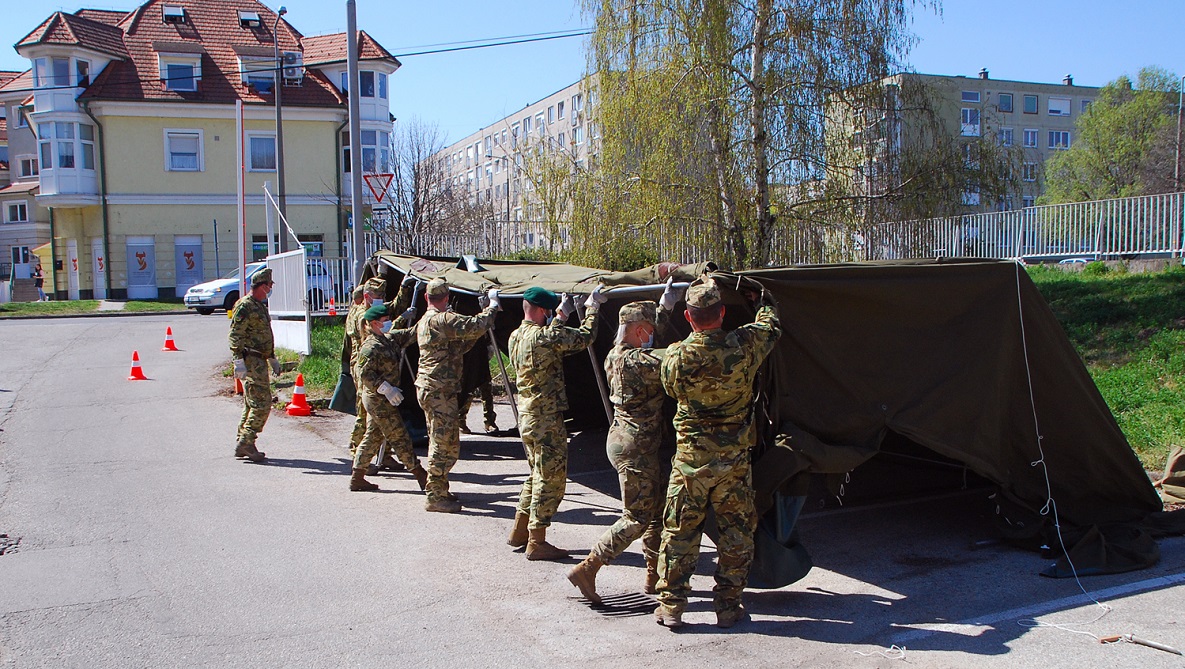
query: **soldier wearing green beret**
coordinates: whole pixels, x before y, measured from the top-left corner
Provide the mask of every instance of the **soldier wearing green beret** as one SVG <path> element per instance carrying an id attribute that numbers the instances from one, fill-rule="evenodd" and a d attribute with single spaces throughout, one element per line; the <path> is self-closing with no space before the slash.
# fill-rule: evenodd
<path id="1" fill-rule="evenodd" d="M 562 325 L 569 312 L 561 310 L 561 316 L 547 323 L 548 312 L 572 301 L 562 299 L 553 292 L 539 287 L 528 288 L 523 295 L 524 320 L 509 338 L 509 356 L 515 370 L 518 388 L 519 430 L 527 455 L 530 471 L 522 487 L 514 525 L 508 540 L 510 546 L 525 547 L 528 560 L 557 560 L 566 558 L 569 553 L 546 542 L 546 531 L 565 493 L 568 438 L 563 421 L 563 412 L 568 408 L 562 365 L 563 357 L 587 348 L 595 338 L 599 305 L 607 299 L 597 285 L 586 300 L 587 313 L 578 329 Z"/>
<path id="2" fill-rule="evenodd" d="M 753 422 L 753 385 L 758 368 L 772 350 L 781 331 L 773 301 L 763 292 L 756 299 L 755 321 L 729 332 L 722 329 L 725 309 L 717 285 L 710 279 L 687 289 L 685 315 L 694 331 L 683 341 L 670 345 L 660 369 L 664 391 L 678 402 L 675 418 L 676 450 L 666 496 L 665 517 L 658 563 L 659 568 L 657 623 L 672 628 L 680 627 L 695 569 L 707 508 L 713 508 L 719 532 L 714 606 L 718 627 L 727 628 L 746 617 L 741 599 L 753 557 L 753 536 L 756 526 L 749 450 L 756 444 Z"/>
<path id="3" fill-rule="evenodd" d="M 460 445 L 460 422 L 458 416 L 458 398 L 461 386 L 463 356 L 493 325 L 500 304 L 497 288 L 487 292 L 491 304 L 474 316 L 458 314 L 449 309 L 449 285 L 444 279 L 436 278 L 428 283 L 425 291 L 428 308 L 415 329 L 420 354 L 418 375 L 416 380 L 417 398 L 426 418 L 429 440 L 428 474 L 426 488 L 425 511 L 451 513 L 460 512 L 461 502 L 449 489 L 448 475 L 459 457 Z"/>
<path id="4" fill-rule="evenodd" d="M 359 393 L 368 416 L 366 430 L 354 456 L 350 491 L 375 491 L 379 486 L 365 480 L 368 464 L 377 454 L 383 441 L 387 443 L 405 469 L 413 474 L 422 491 L 428 475 L 418 461 L 398 407 L 404 396 L 398 385 L 402 377 L 402 350 L 415 340 L 415 328 L 391 329 L 390 308 L 380 302 L 367 309 L 362 316 L 362 322 L 370 333 L 358 353 L 354 374 L 359 383 Z"/>
<path id="5" fill-rule="evenodd" d="M 235 456 L 261 463 L 265 458 L 265 453 L 258 451 L 255 444 L 258 434 L 262 431 L 270 412 L 272 401 L 269 374 L 269 366 L 274 374 L 279 374 L 280 366 L 274 355 L 274 339 L 270 324 L 270 317 L 265 302 L 274 285 L 271 269 L 266 267 L 252 274 L 250 292 L 238 300 L 232 312 L 228 340 L 233 359 L 235 377 L 242 380 L 244 388 L 244 407 L 238 427 Z"/>

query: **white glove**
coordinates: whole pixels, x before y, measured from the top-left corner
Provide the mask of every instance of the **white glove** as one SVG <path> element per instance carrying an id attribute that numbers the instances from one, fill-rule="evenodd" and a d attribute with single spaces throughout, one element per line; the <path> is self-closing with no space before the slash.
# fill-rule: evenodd
<path id="1" fill-rule="evenodd" d="M 397 387 L 392 385 L 388 382 L 384 381 L 378 388 L 378 392 L 386 397 L 389 402 L 394 406 L 399 406 L 403 400 L 403 395 L 401 390 Z"/>
<path id="2" fill-rule="evenodd" d="M 668 278 L 665 289 L 660 298 L 659 303 L 660 308 L 665 311 L 673 311 L 685 292 L 685 289 L 673 289 L 674 276 Z"/>
<path id="3" fill-rule="evenodd" d="M 245 360 L 241 358 L 233 359 L 234 377 L 241 380 L 246 378 L 246 369 Z"/>
<path id="4" fill-rule="evenodd" d="M 278 376 L 281 372 L 281 366 L 277 358 L 271 357 L 268 361 L 273 374 Z"/>
<path id="5" fill-rule="evenodd" d="M 487 296 L 490 305 L 499 311 L 502 309 L 499 294 L 499 289 L 493 288 L 488 291 Z"/>
<path id="6" fill-rule="evenodd" d="M 607 296 L 602 293 L 602 287 L 599 283 L 588 296 L 584 304 L 586 310 L 598 308 L 597 307 L 608 300 Z"/>
<path id="7" fill-rule="evenodd" d="M 561 302 L 556 313 L 561 322 L 566 322 L 571 314 L 575 312 L 575 306 L 571 297 L 568 293 L 561 293 Z"/>

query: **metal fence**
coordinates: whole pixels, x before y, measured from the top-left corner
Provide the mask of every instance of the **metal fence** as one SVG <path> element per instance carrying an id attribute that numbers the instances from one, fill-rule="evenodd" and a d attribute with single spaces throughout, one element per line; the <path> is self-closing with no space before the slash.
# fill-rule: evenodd
<path id="1" fill-rule="evenodd" d="M 1185 192 L 1055 205 L 1035 206 L 1018 210 L 852 227 L 828 224 L 789 225 L 775 230 L 769 251 L 770 264 L 779 265 L 885 259 L 914 259 L 940 256 L 1038 260 L 1071 257 L 1102 259 L 1141 256 L 1181 256 L 1185 250 Z M 393 251 L 415 255 L 502 257 L 532 249 L 563 251 L 576 241 L 564 226 L 531 221 L 491 221 L 470 232 L 431 233 L 415 240 L 415 244 L 393 244 Z M 634 243 L 653 251 L 658 258 L 680 262 L 695 262 L 718 257 L 722 248 L 720 235 L 711 225 L 682 223 L 668 226 L 660 225 L 626 232 Z M 367 233 L 367 254 L 380 247 L 377 235 Z M 584 244 L 605 243 L 603 239 L 585 239 Z"/>

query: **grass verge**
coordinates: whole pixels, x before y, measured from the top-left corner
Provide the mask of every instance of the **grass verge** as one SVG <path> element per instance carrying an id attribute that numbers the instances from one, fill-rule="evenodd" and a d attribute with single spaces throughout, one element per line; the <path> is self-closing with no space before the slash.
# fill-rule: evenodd
<path id="1" fill-rule="evenodd" d="M 0 318 L 16 316 L 61 315 L 85 314 L 95 312 L 99 305 L 99 300 L 54 300 L 47 302 L 12 302 L 0 304 Z"/>

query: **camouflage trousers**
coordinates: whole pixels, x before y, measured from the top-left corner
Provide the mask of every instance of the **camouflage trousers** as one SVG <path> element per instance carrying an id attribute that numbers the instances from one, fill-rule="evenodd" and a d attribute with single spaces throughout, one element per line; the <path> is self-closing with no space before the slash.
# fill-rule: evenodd
<path id="1" fill-rule="evenodd" d="M 548 528 L 563 498 L 566 486 L 567 452 L 567 436 L 562 414 L 557 412 L 542 414 L 525 412 L 520 415 L 520 433 L 526 452 L 530 472 L 522 486 L 517 512 L 529 515 L 528 529 Z"/>
<path id="2" fill-rule="evenodd" d="M 715 572 L 714 607 L 718 613 L 739 608 L 753 557 L 756 521 L 749 455 L 747 450 L 722 454 L 701 449 L 691 450 L 681 444 L 675 455 L 667 493 L 662 539 L 658 563 L 660 604 L 669 612 L 681 612 L 686 606 L 691 589 L 690 579 L 695 570 L 707 510 L 710 506 L 714 511 L 719 531 L 717 568 Z"/>
<path id="3" fill-rule="evenodd" d="M 385 396 L 370 390 L 364 390 L 361 397 L 368 415 L 367 424 L 364 435 L 354 455 L 353 469 L 365 468 L 377 455 L 385 439 L 394 455 L 409 472 L 418 467 L 418 461 L 398 407 L 391 405 Z"/>
<path id="4" fill-rule="evenodd" d="M 462 393 L 458 398 L 458 415 L 462 425 L 466 422 L 470 406 L 475 393 L 480 393 L 483 404 L 483 417 L 486 425 L 496 425 L 496 415 L 493 398 L 492 387 L 488 382 L 478 387 L 478 389 L 472 393 Z"/>
<path id="5" fill-rule="evenodd" d="M 644 555 L 649 565 L 657 560 L 661 537 L 661 525 L 659 519 L 663 501 L 660 477 L 660 464 L 657 453 L 662 433 L 660 425 L 658 430 L 635 431 L 615 421 L 609 430 L 606 446 L 607 456 L 618 472 L 624 514 L 605 531 L 590 552 L 606 563 L 620 555 L 638 538 L 642 538 Z"/>
<path id="6" fill-rule="evenodd" d="M 426 493 L 429 501 L 440 501 L 447 497 L 449 490 L 448 474 L 459 458 L 460 444 L 460 422 L 457 415 L 457 406 L 456 395 L 451 393 L 444 395 L 417 389 L 417 397 L 425 415 L 429 440 Z"/>
<path id="7" fill-rule="evenodd" d="M 271 410 L 272 396 L 267 361 L 255 356 L 248 356 L 243 359 L 247 369 L 245 377 L 242 382 L 244 389 L 244 405 L 237 431 L 237 441 L 242 444 L 255 445 L 258 434 L 262 432 Z"/>
<path id="8" fill-rule="evenodd" d="M 363 396 L 365 391 L 358 382 L 356 401 L 356 419 L 350 437 L 349 445 L 351 453 L 354 453 L 363 438 L 367 428 L 367 411 L 364 405 Z"/>

